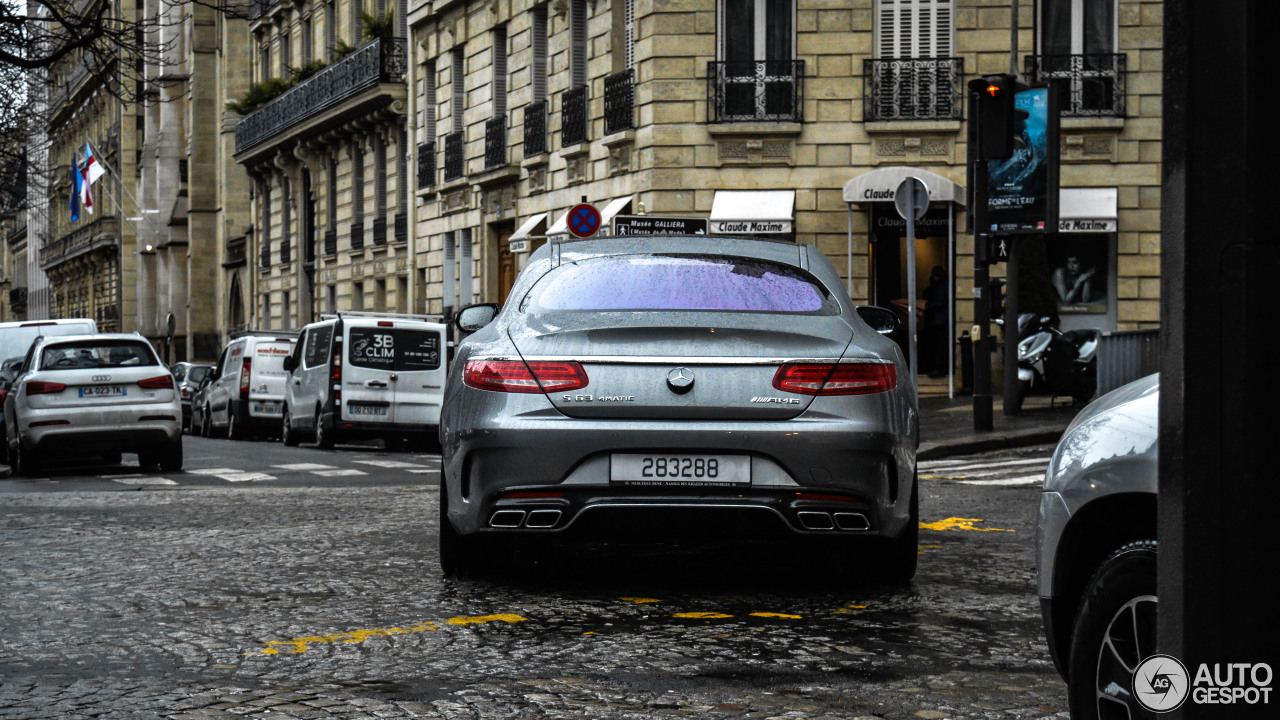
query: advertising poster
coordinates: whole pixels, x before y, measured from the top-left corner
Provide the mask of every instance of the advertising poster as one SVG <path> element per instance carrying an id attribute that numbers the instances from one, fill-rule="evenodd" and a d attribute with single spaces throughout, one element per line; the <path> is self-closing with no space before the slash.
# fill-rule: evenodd
<path id="1" fill-rule="evenodd" d="M 1061 313 L 1104 313 L 1108 310 L 1109 285 L 1108 238 L 1104 235 L 1085 235 L 1081 236 L 1057 236 L 1049 241 L 1046 249 L 1051 283 Z"/>
<path id="2" fill-rule="evenodd" d="M 1050 89 L 1046 87 L 1027 90 L 1017 93 L 1015 103 L 1014 152 L 1008 159 L 988 161 L 988 210 L 989 231 L 994 234 L 1036 233 L 1053 232 L 1057 227 L 1057 124 L 1050 97 Z"/>

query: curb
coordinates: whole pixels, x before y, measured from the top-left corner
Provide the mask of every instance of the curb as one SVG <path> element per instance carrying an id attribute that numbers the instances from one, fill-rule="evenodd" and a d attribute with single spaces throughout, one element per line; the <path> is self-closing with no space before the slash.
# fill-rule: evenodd
<path id="1" fill-rule="evenodd" d="M 972 453 L 1021 447 L 1041 444 L 1056 443 L 1061 437 L 1066 427 L 1054 429 L 1037 430 L 986 437 L 971 437 L 952 442 L 922 443 L 916 453 L 917 460 L 931 460 Z"/>

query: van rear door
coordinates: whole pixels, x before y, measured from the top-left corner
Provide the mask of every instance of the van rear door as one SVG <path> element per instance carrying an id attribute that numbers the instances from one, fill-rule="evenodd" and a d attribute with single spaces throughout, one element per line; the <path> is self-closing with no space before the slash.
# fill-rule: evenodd
<path id="1" fill-rule="evenodd" d="M 404 424 L 436 426 L 439 422 L 446 374 L 443 358 L 446 325 L 418 321 L 410 323 L 399 323 L 395 330 L 396 350 L 395 394 L 396 422 Z"/>
<path id="2" fill-rule="evenodd" d="M 254 416 L 282 417 L 283 412 L 283 401 L 288 375 L 283 366 L 284 358 L 289 356 L 293 351 L 294 339 L 285 337 L 251 340 L 252 352 L 250 366 L 249 389 L 249 413 Z"/>
<path id="3" fill-rule="evenodd" d="M 444 376 L 442 359 L 443 325 L 418 321 L 381 320 L 373 324 L 347 324 L 346 352 L 347 360 L 343 372 L 344 405 L 341 417 L 345 419 L 388 423 L 433 425 L 438 423 Z"/>

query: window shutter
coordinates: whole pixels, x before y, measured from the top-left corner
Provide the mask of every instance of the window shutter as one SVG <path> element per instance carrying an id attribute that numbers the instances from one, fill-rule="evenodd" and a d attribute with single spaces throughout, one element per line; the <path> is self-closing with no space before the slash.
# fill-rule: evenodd
<path id="1" fill-rule="evenodd" d="M 420 132 L 425 132 L 425 136 L 421 142 L 434 142 L 436 138 L 437 98 L 436 86 L 437 78 L 436 60 L 428 60 L 424 67 L 422 80 L 424 85 L 423 89 L 424 99 L 423 103 L 424 121 Z"/>
<path id="2" fill-rule="evenodd" d="M 949 57 L 953 54 L 954 16 L 954 0 L 881 0 L 877 17 L 877 53 L 880 58 L 910 58 Z"/>
<path id="3" fill-rule="evenodd" d="M 385 217 L 387 208 L 387 149 L 386 142 L 379 133 L 375 138 L 375 203 L 376 213 L 375 217 L 380 219 Z"/>
<path id="4" fill-rule="evenodd" d="M 355 223 L 363 222 L 365 209 L 364 176 L 364 159 L 363 150 L 357 140 L 352 155 L 353 168 L 352 189 L 353 219 Z"/>
<path id="5" fill-rule="evenodd" d="M 572 0 L 571 13 L 571 78 L 570 86 L 574 88 L 587 84 L 587 11 L 586 0 Z"/>
<path id="6" fill-rule="evenodd" d="M 635 15 L 635 0 L 624 0 L 624 53 L 625 69 L 633 69 L 635 65 L 635 44 L 636 40 Z"/>
<path id="7" fill-rule="evenodd" d="M 543 4 L 534 8 L 531 29 L 532 34 L 531 43 L 533 52 L 532 69 L 532 84 L 533 102 L 540 102 L 546 98 L 547 62 L 547 6 Z"/>
<path id="8" fill-rule="evenodd" d="M 507 113 L 507 93 L 508 89 L 507 68 L 507 25 L 500 25 L 495 27 L 492 34 L 491 62 L 493 102 L 493 118 L 505 117 Z"/>
<path id="9" fill-rule="evenodd" d="M 465 76 L 465 51 L 463 47 L 457 47 L 452 51 L 451 80 L 451 115 L 453 132 L 460 132 L 464 130 Z"/>

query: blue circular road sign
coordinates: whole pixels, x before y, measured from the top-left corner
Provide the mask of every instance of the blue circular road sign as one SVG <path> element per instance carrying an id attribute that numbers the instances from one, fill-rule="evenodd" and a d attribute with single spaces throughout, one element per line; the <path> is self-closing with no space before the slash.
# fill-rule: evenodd
<path id="1" fill-rule="evenodd" d="M 570 234 L 578 238 L 588 238 L 593 236 L 600 230 L 602 219 L 600 213 L 595 206 L 588 203 L 581 203 L 571 208 L 568 215 L 567 228 Z"/>

